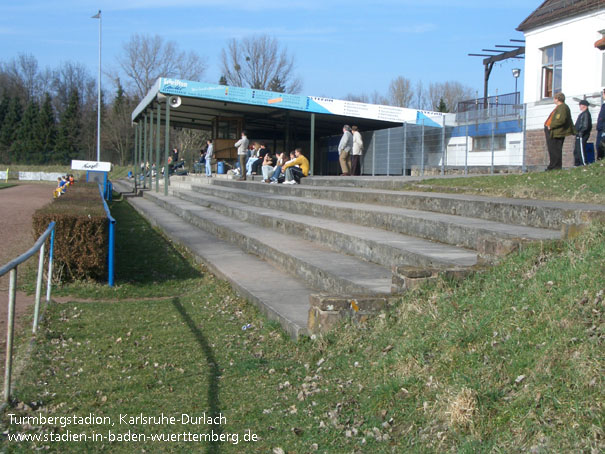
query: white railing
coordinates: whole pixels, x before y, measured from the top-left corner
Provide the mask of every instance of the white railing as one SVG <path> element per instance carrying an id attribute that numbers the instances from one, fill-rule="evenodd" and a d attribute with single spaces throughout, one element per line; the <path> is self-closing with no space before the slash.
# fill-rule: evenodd
<path id="1" fill-rule="evenodd" d="M 12 369 L 14 321 L 17 281 L 17 272 L 18 266 L 24 262 L 37 252 L 39 251 L 39 260 L 36 287 L 34 314 L 32 330 L 35 334 L 38 328 L 42 287 L 44 260 L 46 241 L 50 235 L 50 241 L 48 265 L 48 276 L 46 294 L 46 303 L 50 302 L 55 228 L 55 222 L 51 222 L 46 230 L 38 239 L 32 248 L 17 258 L 0 268 L 0 277 L 9 273 L 9 293 L 7 323 L 7 333 L 4 388 L 4 403 L 8 402 L 10 398 Z"/>

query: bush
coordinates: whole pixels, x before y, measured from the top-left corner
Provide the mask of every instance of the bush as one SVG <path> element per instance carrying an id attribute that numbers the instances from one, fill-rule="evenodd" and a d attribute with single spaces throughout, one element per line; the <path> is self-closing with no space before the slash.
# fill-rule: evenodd
<path id="1" fill-rule="evenodd" d="M 46 229 L 51 221 L 55 221 L 54 265 L 55 275 L 60 282 L 86 279 L 103 280 L 107 277 L 108 223 L 100 194 L 96 183 L 80 183 L 68 188 L 65 194 L 35 212 L 33 219 L 34 238 L 38 238 Z"/>

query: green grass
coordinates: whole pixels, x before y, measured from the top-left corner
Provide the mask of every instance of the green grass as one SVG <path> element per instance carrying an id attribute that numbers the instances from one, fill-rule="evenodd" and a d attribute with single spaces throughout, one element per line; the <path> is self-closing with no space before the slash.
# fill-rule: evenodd
<path id="1" fill-rule="evenodd" d="M 6 452 L 32 452 L 37 449 L 65 453 L 96 452 L 207 452 L 214 453 L 271 452 L 278 447 L 290 453 L 316 452 L 329 453 L 429 453 L 602 452 L 605 448 L 603 397 L 604 298 L 605 226 L 597 224 L 574 241 L 530 246 L 504 259 L 501 264 L 460 284 L 441 281 L 406 294 L 392 311 L 364 325 L 345 325 L 318 339 L 293 343 L 275 323 L 267 321 L 230 289 L 168 243 L 122 202 L 111 207 L 120 227 L 121 248 L 130 248 L 119 260 L 118 286 L 114 291 L 103 286 L 70 286 L 63 294 L 98 299 L 51 305 L 36 344 L 31 363 L 19 379 L 13 409 L 4 413 L 4 427 L 12 433 L 124 433 L 129 430 L 140 434 L 220 431 L 239 436 L 238 444 L 180 442 L 112 443 L 106 442 L 3 443 Z M 119 424 L 119 414 L 140 414 L 150 415 L 223 414 L 227 421 L 221 426 Z M 9 422 L 10 411 L 20 415 L 83 415 L 110 416 L 115 425 L 23 427 Z M 247 428 L 260 437 L 256 443 L 244 443 L 242 438 Z M 240 330 L 245 323 L 253 323 L 252 330 Z"/>
<path id="2" fill-rule="evenodd" d="M 11 183 L 4 183 L 0 182 L 0 189 L 3 189 L 8 188 L 16 185 L 13 184 Z"/>
<path id="3" fill-rule="evenodd" d="M 440 179 L 429 179 L 405 185 L 404 190 L 421 190 L 439 192 L 455 192 L 486 195 L 519 198 L 525 198 L 605 204 L 605 165 L 602 160 L 591 165 L 565 170 L 546 172 L 519 174 Z"/>

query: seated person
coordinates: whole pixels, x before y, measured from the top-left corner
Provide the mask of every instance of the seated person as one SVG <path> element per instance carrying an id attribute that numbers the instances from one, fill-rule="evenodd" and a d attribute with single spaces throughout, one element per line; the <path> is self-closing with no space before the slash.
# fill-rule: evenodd
<path id="1" fill-rule="evenodd" d="M 251 166 L 259 159 L 260 159 L 259 155 L 260 145 L 257 141 L 252 145 L 253 149 L 251 155 L 248 159 L 246 163 L 246 175 L 251 175 L 252 173 Z"/>
<path id="2" fill-rule="evenodd" d="M 197 162 L 194 163 L 194 173 L 201 173 L 204 168 L 206 160 L 205 158 L 205 154 L 204 150 L 200 150 L 200 156 Z"/>
<path id="3" fill-rule="evenodd" d="M 276 163 L 276 158 L 271 155 L 270 153 L 266 153 L 263 158 L 262 169 L 263 180 L 265 183 L 269 183 L 272 176 L 274 172 L 274 168 Z"/>
<path id="4" fill-rule="evenodd" d="M 282 151 L 276 154 L 275 161 L 275 165 L 272 171 L 272 176 L 271 174 L 269 183 L 278 183 L 280 177 L 282 173 L 282 168 L 286 161 L 285 156 L 285 152 Z"/>
<path id="5" fill-rule="evenodd" d="M 251 166 L 251 171 L 252 175 L 259 174 L 260 172 L 260 168 L 262 167 L 264 158 L 268 154 L 270 154 L 268 149 L 266 148 L 265 144 L 261 144 L 260 148 L 258 152 L 259 158 L 259 160 L 255 161 Z"/>
<path id="6" fill-rule="evenodd" d="M 57 177 L 57 186 L 53 192 L 53 198 L 57 198 L 59 197 L 65 192 L 64 189 L 65 182 L 64 181 L 61 177 Z"/>
<path id="7" fill-rule="evenodd" d="M 295 155 L 295 159 L 289 161 L 284 164 L 283 169 L 285 172 L 286 180 L 284 184 L 300 184 L 300 178 L 308 176 L 309 170 L 309 162 L 306 157 L 302 153 L 302 148 L 298 148 L 294 150 Z"/>

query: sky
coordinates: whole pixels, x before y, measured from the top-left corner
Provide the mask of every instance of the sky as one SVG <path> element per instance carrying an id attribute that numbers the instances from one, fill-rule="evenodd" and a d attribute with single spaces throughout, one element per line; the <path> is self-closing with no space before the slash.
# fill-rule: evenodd
<path id="1" fill-rule="evenodd" d="M 284 0 L 83 0 L 5 0 L 0 3 L 0 62 L 7 62 L 21 54 L 34 55 L 41 68 L 53 68 L 62 62 L 74 61 L 85 65 L 95 79 L 98 72 L 99 21 L 91 18 L 100 9 L 102 13 L 102 67 L 104 72 L 117 67 L 116 57 L 123 53 L 123 46 L 134 33 L 160 36 L 177 43 L 180 50 L 196 52 L 206 60 L 208 68 L 202 81 L 217 83 L 220 77 L 220 55 L 230 39 L 259 34 L 274 35 L 295 59 L 296 73 L 304 83 L 300 94 L 341 98 L 349 94 L 386 93 L 391 80 L 399 76 L 427 85 L 436 82 L 457 81 L 483 94 L 483 66 L 481 57 L 469 57 L 467 53 L 482 53 L 481 48 L 494 49 L 494 44 L 511 45 L 510 39 L 523 39 L 523 34 L 514 29 L 541 4 L 541 0 Z M 490 95 L 514 92 L 513 67 L 523 68 L 523 60 L 509 60 L 495 65 L 490 80 Z M 104 90 L 112 89 L 108 79 L 102 78 Z M 517 82 L 522 88 L 522 75 Z"/>

